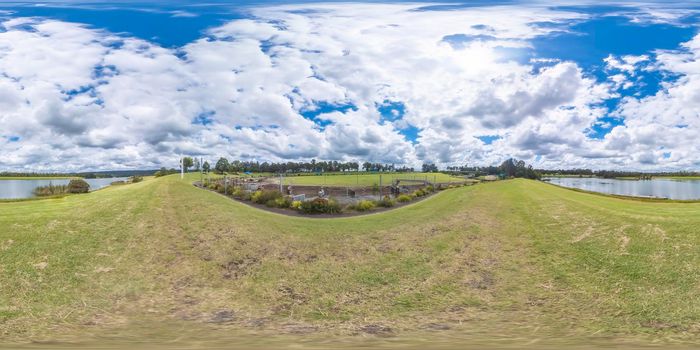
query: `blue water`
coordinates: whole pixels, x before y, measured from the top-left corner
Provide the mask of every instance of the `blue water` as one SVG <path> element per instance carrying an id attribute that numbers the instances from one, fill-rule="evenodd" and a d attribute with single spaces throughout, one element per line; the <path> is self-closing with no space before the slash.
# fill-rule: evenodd
<path id="1" fill-rule="evenodd" d="M 4 180 L 0 179 L 0 199 L 17 199 L 30 198 L 34 197 L 33 192 L 34 189 L 40 186 L 45 186 L 50 184 L 57 185 L 65 185 L 69 183 L 70 179 L 55 179 L 47 180 L 41 179 Z M 103 178 L 99 179 L 84 179 L 90 186 L 90 190 L 92 191 L 103 188 L 110 185 L 113 181 L 123 181 L 127 178 Z"/>
<path id="2" fill-rule="evenodd" d="M 664 179 L 642 180 L 625 180 L 594 178 L 546 178 L 550 183 L 561 186 L 608 194 L 642 197 L 651 197 L 681 200 L 695 200 L 700 199 L 700 180 L 678 180 Z"/>

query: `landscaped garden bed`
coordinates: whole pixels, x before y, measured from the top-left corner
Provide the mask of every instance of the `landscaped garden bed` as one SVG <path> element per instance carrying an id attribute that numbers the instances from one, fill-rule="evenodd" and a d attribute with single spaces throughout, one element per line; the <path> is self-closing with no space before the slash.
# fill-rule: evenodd
<path id="1" fill-rule="evenodd" d="M 398 207 L 404 206 L 428 197 L 437 192 L 453 188 L 471 185 L 473 181 L 453 184 L 431 184 L 423 186 L 402 186 L 401 188 L 389 186 L 381 187 L 376 186 L 362 187 L 297 186 L 281 189 L 288 193 L 282 193 L 277 185 L 263 182 L 240 184 L 222 178 L 193 183 L 198 187 L 216 192 L 230 198 L 258 208 L 283 214 L 297 216 L 332 217 L 361 215 L 383 211 Z"/>

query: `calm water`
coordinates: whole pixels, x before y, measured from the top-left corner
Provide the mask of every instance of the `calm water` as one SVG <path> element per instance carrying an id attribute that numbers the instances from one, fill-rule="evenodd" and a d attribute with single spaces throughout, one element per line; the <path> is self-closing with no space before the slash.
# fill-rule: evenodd
<path id="1" fill-rule="evenodd" d="M 664 179 L 642 180 L 625 180 L 594 178 L 547 178 L 547 180 L 553 184 L 573 188 L 609 194 L 645 197 L 654 197 L 683 200 L 693 200 L 700 199 L 700 180 L 678 180 Z"/>
<path id="2" fill-rule="evenodd" d="M 70 179 L 34 180 L 4 180 L 0 179 L 0 199 L 12 199 L 29 198 L 34 197 L 32 192 L 36 187 L 48 185 L 50 183 L 54 185 L 65 185 L 69 183 Z M 84 180 L 90 184 L 90 190 L 92 191 L 109 186 L 112 182 L 117 181 L 126 180 L 126 178 L 102 178 L 100 179 L 86 179 Z"/>

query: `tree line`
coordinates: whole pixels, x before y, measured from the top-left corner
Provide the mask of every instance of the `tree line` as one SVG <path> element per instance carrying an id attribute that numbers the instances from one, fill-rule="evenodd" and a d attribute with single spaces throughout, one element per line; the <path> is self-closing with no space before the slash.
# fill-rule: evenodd
<path id="1" fill-rule="evenodd" d="M 517 178 L 540 179 L 542 175 L 541 171 L 535 169 L 530 165 L 526 164 L 523 160 L 518 160 L 514 158 L 509 158 L 497 166 L 471 166 L 467 165 L 459 166 L 449 166 L 446 168 L 448 172 L 455 174 L 468 174 L 476 176 L 493 175 L 508 178 L 513 177 Z"/>
<path id="2" fill-rule="evenodd" d="M 214 165 L 213 170 L 208 162 L 196 158 L 186 157 L 181 160 L 186 172 L 192 167 L 195 171 L 202 171 L 207 172 L 212 171 L 219 174 L 244 172 L 259 173 L 305 173 L 338 172 L 356 172 L 360 171 L 371 172 L 414 172 L 416 168 L 389 164 L 363 162 L 317 161 L 313 159 L 307 162 L 264 162 L 235 160 L 230 161 L 225 157 L 220 157 Z M 497 175 L 505 177 L 517 177 L 535 179 L 541 178 L 541 173 L 533 169 L 532 165 L 527 165 L 524 161 L 510 158 L 498 166 L 476 167 L 461 166 L 447 167 L 448 172 L 469 172 L 478 175 Z M 439 172 L 437 165 L 431 162 L 422 164 L 421 172 Z M 163 175 L 174 172 L 174 169 L 169 170 L 162 168 L 159 175 Z"/>
<path id="3" fill-rule="evenodd" d="M 364 163 L 354 162 L 326 161 L 317 161 L 313 159 L 307 162 L 266 162 L 233 160 L 231 161 L 224 157 L 220 157 L 217 161 L 212 169 L 208 162 L 195 159 L 187 160 L 186 157 L 183 163 L 186 169 L 191 167 L 196 171 L 202 170 L 208 172 L 210 169 L 216 173 L 229 173 L 244 172 L 259 173 L 263 172 L 276 173 L 297 173 L 346 172 L 370 171 L 383 172 L 413 172 L 414 168 L 389 164 L 365 162 Z"/>

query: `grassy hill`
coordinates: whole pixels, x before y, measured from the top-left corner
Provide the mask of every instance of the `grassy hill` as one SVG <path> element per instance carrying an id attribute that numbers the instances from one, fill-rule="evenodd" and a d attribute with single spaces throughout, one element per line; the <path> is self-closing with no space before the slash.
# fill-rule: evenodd
<path id="1" fill-rule="evenodd" d="M 508 346 L 544 346 L 605 344 L 696 343 L 700 332 L 700 204 L 640 202 L 577 192 L 530 180 L 510 180 L 449 190 L 404 208 L 361 217 L 323 220 L 282 216 L 252 208 L 188 184 L 199 177 L 189 173 L 187 181 L 171 176 L 64 198 L 0 204 L 0 342 L 53 341 L 77 341 L 87 344 L 119 343 L 133 345 L 146 340 L 194 347 L 268 345 L 302 342 L 308 347 L 328 347 L 328 339 L 337 339 L 339 346 L 412 344 L 451 347 L 466 343 Z"/>

